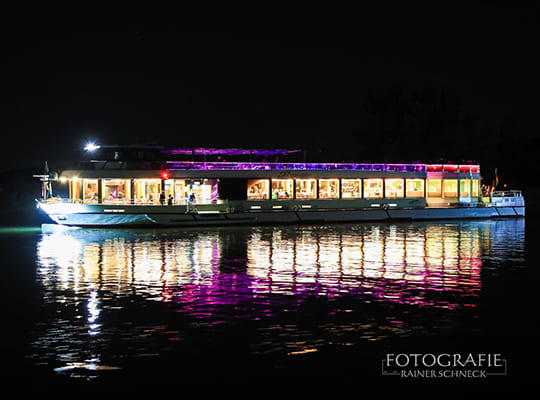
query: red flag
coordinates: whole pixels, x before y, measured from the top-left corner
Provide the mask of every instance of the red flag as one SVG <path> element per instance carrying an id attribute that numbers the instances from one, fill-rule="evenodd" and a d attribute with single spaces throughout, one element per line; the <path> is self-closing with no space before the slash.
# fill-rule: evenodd
<path id="1" fill-rule="evenodd" d="M 495 168 L 495 175 L 494 179 L 492 183 L 492 191 L 494 191 L 496 187 L 499 183 L 498 174 L 497 168 Z"/>

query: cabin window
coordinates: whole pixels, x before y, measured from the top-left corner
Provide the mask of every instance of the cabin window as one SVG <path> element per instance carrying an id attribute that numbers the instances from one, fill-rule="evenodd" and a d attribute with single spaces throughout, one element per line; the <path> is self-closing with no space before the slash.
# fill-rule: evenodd
<path id="1" fill-rule="evenodd" d="M 272 199 L 287 199 L 292 198 L 293 188 L 293 179 L 272 179 L 271 184 L 272 185 L 271 192 Z"/>
<path id="2" fill-rule="evenodd" d="M 469 197 L 471 194 L 471 180 L 469 179 L 460 179 L 459 183 L 460 189 L 460 194 L 459 192 L 460 197 Z"/>
<path id="3" fill-rule="evenodd" d="M 468 197 L 470 196 L 471 184 L 471 180 L 469 179 L 463 179 L 461 180 L 460 181 L 460 196 L 463 197 Z M 480 180 L 476 179 L 472 179 L 472 197 L 478 197 L 479 195 Z"/>
<path id="4" fill-rule="evenodd" d="M 442 197 L 442 183 L 441 179 L 428 179 L 427 182 L 427 197 Z"/>
<path id="5" fill-rule="evenodd" d="M 84 203 L 98 203 L 98 180 L 96 179 L 84 179 L 83 182 L 83 195 Z"/>
<path id="6" fill-rule="evenodd" d="M 458 195 L 458 180 L 456 179 L 444 179 L 444 197 L 457 197 Z"/>
<path id="7" fill-rule="evenodd" d="M 404 197 L 404 180 L 400 178 L 393 178 L 389 179 L 385 179 L 385 197 L 390 198 L 399 198 Z"/>
<path id="8" fill-rule="evenodd" d="M 264 199 L 269 199 L 269 179 L 249 179 L 247 186 L 247 198 L 251 200 Z"/>
<path id="9" fill-rule="evenodd" d="M 161 179 L 136 179 L 134 183 L 135 187 L 135 203 L 159 203 L 160 194 L 161 190 Z"/>
<path id="10" fill-rule="evenodd" d="M 341 186 L 342 198 L 362 198 L 361 185 L 361 179 L 341 179 Z"/>
<path id="11" fill-rule="evenodd" d="M 194 201 L 200 203 L 209 203 L 217 199 L 218 195 L 217 179 L 208 179 L 194 179 L 185 181 L 185 185 L 186 191 L 188 198 L 192 195 L 194 196 Z"/>
<path id="12" fill-rule="evenodd" d="M 127 179 L 103 179 L 102 182 L 102 187 L 103 203 L 124 203 L 129 202 L 130 198 L 131 182 Z"/>
<path id="13" fill-rule="evenodd" d="M 182 180 L 174 180 L 174 203 L 177 204 L 184 202 L 186 199 L 185 186 L 185 182 L 182 178 Z"/>
<path id="14" fill-rule="evenodd" d="M 326 199 L 332 199 L 339 198 L 339 179 L 319 179 L 319 198 Z"/>
<path id="15" fill-rule="evenodd" d="M 371 179 L 364 179 L 364 197 L 367 198 L 382 198 L 383 196 L 383 180 L 381 179 L 369 178 Z"/>
<path id="16" fill-rule="evenodd" d="M 424 180 L 422 179 L 406 179 L 406 197 L 424 197 Z"/>
<path id="17" fill-rule="evenodd" d="M 167 179 L 163 181 L 164 185 L 164 191 L 165 197 L 167 204 L 170 202 L 172 205 L 174 202 L 174 191 L 175 187 L 173 179 Z"/>
<path id="18" fill-rule="evenodd" d="M 70 197 L 71 201 L 76 202 L 80 202 L 81 198 L 80 179 L 76 177 L 74 177 L 70 183 Z"/>
<path id="19" fill-rule="evenodd" d="M 317 197 L 316 184 L 316 179 L 296 179 L 295 184 L 296 198 L 301 199 L 312 199 Z"/>
<path id="20" fill-rule="evenodd" d="M 480 188 L 480 180 L 478 179 L 473 179 L 473 197 L 477 197 L 479 196 Z"/>

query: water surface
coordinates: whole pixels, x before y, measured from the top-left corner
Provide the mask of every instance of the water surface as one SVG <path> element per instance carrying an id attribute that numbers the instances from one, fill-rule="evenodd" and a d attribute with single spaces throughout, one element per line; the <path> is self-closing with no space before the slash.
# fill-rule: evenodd
<path id="1" fill-rule="evenodd" d="M 391 349 L 430 346 L 436 350 L 452 348 L 463 351 L 485 346 L 502 351 L 509 347 L 486 339 L 506 334 L 508 327 L 493 332 L 496 318 L 491 307 L 501 305 L 501 295 L 519 296 L 512 279 L 526 270 L 524 219 L 415 223 L 340 224 L 324 226 L 296 226 L 138 230 L 50 229 L 26 232 L 4 231 L 4 252 L 10 260 L 9 243 L 24 247 L 26 257 L 20 261 L 29 296 L 14 295 L 19 308 L 29 302 L 21 353 L 33 374 L 68 380 L 112 380 L 129 377 L 182 376 L 201 372 L 254 374 L 351 373 L 376 377 L 380 370 L 380 358 Z"/>

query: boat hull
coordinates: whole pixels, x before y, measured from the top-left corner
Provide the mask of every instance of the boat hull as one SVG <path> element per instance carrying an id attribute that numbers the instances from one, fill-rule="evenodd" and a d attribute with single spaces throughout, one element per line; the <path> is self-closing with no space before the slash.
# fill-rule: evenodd
<path id="1" fill-rule="evenodd" d="M 525 217 L 525 206 L 455 207 L 391 208 L 386 207 L 350 209 L 307 209 L 299 208 L 271 210 L 251 209 L 246 210 L 243 204 L 215 204 L 201 205 L 191 208 L 186 205 L 163 206 L 115 205 L 91 205 L 60 203 L 38 203 L 40 208 L 44 210 L 52 220 L 60 225 L 90 227 L 151 226 L 202 226 L 310 223 L 407 220 L 420 220 L 519 217 Z"/>

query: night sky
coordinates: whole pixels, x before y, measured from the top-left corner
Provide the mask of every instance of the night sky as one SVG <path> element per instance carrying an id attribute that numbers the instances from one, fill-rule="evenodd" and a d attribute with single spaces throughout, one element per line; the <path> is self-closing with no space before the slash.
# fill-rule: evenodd
<path id="1" fill-rule="evenodd" d="M 181 3 L 175 8 L 135 5 L 52 9 L 49 5 L 38 8 L 2 6 L 1 42 L 3 66 L 0 127 L 4 141 L 1 170 L 41 165 L 47 159 L 52 168 L 79 157 L 79 151 L 89 139 L 104 144 L 155 143 L 171 146 L 224 146 L 307 149 L 312 160 L 405 161 L 480 161 L 491 167 L 535 155 L 532 150 L 539 141 L 539 7 L 519 5 L 500 6 L 478 1 L 461 7 L 451 5 L 412 5 L 408 2 L 366 2 L 354 9 L 312 5 L 296 9 L 283 5 L 265 8 L 214 8 L 210 2 L 197 9 Z"/>

